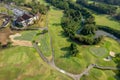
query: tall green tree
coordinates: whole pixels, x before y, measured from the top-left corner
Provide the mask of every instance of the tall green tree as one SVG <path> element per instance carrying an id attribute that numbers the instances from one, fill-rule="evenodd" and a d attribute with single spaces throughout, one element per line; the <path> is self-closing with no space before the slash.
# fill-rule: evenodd
<path id="1" fill-rule="evenodd" d="M 71 43 L 70 48 L 70 55 L 75 56 L 78 54 L 79 50 L 77 49 L 77 45 L 75 43 Z"/>
<path id="2" fill-rule="evenodd" d="M 113 59 L 117 65 L 117 66 L 115 67 L 120 68 L 120 53 L 118 53 L 118 55 L 117 53 Z M 120 77 L 120 70 L 116 71 L 115 70 L 116 76 Z"/>
<path id="3" fill-rule="evenodd" d="M 96 29 L 97 29 L 95 25 L 93 24 L 86 24 L 83 26 L 83 30 L 82 28 L 81 34 L 86 35 L 91 35 L 95 34 Z"/>

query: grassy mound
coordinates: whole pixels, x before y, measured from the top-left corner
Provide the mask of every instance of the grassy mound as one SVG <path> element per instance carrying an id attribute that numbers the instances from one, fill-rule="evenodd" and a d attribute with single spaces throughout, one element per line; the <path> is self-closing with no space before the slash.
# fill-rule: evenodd
<path id="1" fill-rule="evenodd" d="M 70 78 L 58 72 L 49 66 L 44 62 L 42 60 L 39 56 L 35 49 L 33 48 L 23 47 L 15 46 L 17 47 L 13 47 L 6 49 L 0 51 L 0 56 L 1 54 L 0 59 L 0 80 L 71 80 Z"/>

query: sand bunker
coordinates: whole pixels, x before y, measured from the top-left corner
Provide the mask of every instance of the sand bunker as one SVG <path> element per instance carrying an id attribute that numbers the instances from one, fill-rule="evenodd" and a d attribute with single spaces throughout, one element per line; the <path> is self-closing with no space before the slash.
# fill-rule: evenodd
<path id="1" fill-rule="evenodd" d="M 109 55 L 113 57 L 115 57 L 115 52 L 111 51 L 110 51 Z"/>

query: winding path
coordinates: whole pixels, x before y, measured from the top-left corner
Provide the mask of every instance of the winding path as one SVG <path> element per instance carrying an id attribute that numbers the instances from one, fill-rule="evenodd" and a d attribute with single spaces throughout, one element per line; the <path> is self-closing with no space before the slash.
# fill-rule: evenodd
<path id="1" fill-rule="evenodd" d="M 42 53 L 42 52 L 39 48 L 38 44 L 35 42 L 34 44 L 33 42 L 33 47 L 36 49 L 39 54 L 39 55 L 42 59 L 42 60 L 48 64 L 55 69 L 60 72 L 67 75 L 68 76 L 69 76 L 75 80 L 80 80 L 80 79 L 83 75 L 87 75 L 90 69 L 92 69 L 94 66 L 94 64 L 89 65 L 87 69 L 85 70 L 80 74 L 74 74 L 64 71 L 66 70 L 61 69 L 55 65 L 54 60 L 54 55 L 53 57 L 54 53 L 52 56 L 52 60 L 49 61 Z"/>
<path id="2" fill-rule="evenodd" d="M 55 65 L 54 60 L 54 56 L 51 57 L 53 57 L 52 60 L 49 61 L 42 53 L 42 52 L 39 48 L 38 44 L 37 43 L 33 43 L 33 47 L 36 49 L 39 54 L 39 55 L 42 59 L 42 60 L 48 64 L 53 68 L 62 73 L 65 74 L 70 77 L 74 79 L 75 80 L 80 80 L 82 76 L 87 75 L 88 75 L 89 71 L 93 68 L 95 68 L 103 70 L 120 70 L 120 68 L 111 67 L 99 66 L 96 64 L 90 64 L 83 72 L 79 74 L 75 74 L 64 71 L 66 70 L 61 69 Z"/>
<path id="3" fill-rule="evenodd" d="M 50 37 L 50 44 L 52 51 L 52 59 L 49 61 L 42 53 L 42 52 L 39 47 L 37 43 L 35 42 L 33 43 L 33 47 L 36 49 L 39 54 L 39 55 L 42 59 L 42 60 L 48 64 L 53 68 L 62 73 L 65 74 L 70 77 L 74 79 L 75 80 L 80 80 L 83 75 L 88 75 L 89 71 L 93 68 L 95 68 L 103 70 L 120 70 L 120 68 L 110 67 L 99 66 L 96 64 L 90 64 L 82 73 L 78 74 L 76 74 L 70 73 L 62 69 L 61 69 L 55 65 L 54 58 L 54 50 L 52 40 L 52 38 L 48 29 L 48 33 Z M 47 18 L 46 22 L 47 30 L 48 28 L 48 20 Z"/>

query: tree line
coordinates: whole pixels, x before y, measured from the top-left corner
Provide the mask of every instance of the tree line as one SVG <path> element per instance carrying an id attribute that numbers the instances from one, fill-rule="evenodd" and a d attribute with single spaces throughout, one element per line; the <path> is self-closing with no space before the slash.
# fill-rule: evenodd
<path id="1" fill-rule="evenodd" d="M 117 9 L 117 7 L 106 4 L 95 2 L 90 3 L 86 0 L 78 0 L 75 2 L 83 6 L 96 12 L 102 14 L 115 14 Z M 107 1 L 108 0 L 106 0 L 106 1 Z"/>
<path id="2" fill-rule="evenodd" d="M 33 0 L 33 1 L 29 3 L 26 3 L 23 5 L 32 9 L 31 12 L 31 13 L 35 13 L 40 12 L 42 14 L 46 14 L 49 9 L 49 6 L 46 6 L 42 4 L 41 5 L 39 1 L 37 1 Z"/>
<path id="3" fill-rule="evenodd" d="M 120 5 L 120 0 L 92 0 L 94 1 L 103 2 L 109 4 L 116 5 Z"/>
<path id="4" fill-rule="evenodd" d="M 118 13 L 113 17 L 117 20 L 120 21 L 120 13 Z"/>
<path id="5" fill-rule="evenodd" d="M 8 3 L 14 2 L 15 4 L 19 5 L 23 5 L 25 2 L 25 0 L 2 0 L 3 2 Z"/>
<path id="6" fill-rule="evenodd" d="M 13 2 L 18 6 L 23 6 L 28 7 L 32 9 L 31 12 L 32 13 L 37 14 L 35 13 L 40 12 L 42 14 L 46 14 L 49 9 L 49 6 L 46 6 L 42 4 L 38 1 L 34 0 L 31 1 L 33 2 L 30 2 L 26 3 L 26 0 L 5 0 L 2 2 L 9 3 Z"/>
<path id="7" fill-rule="evenodd" d="M 111 34 L 118 38 L 120 38 L 120 30 L 118 30 L 111 28 L 107 26 L 102 26 L 98 25 L 98 29 L 102 30 Z"/>
<path id="8" fill-rule="evenodd" d="M 64 15 L 61 21 L 61 24 L 64 31 L 71 39 L 79 42 L 83 44 L 91 45 L 92 44 L 96 44 L 100 42 L 102 38 L 103 37 L 99 37 L 95 38 L 94 36 L 96 29 L 97 31 L 96 26 L 94 16 L 87 10 L 84 8 L 69 0 L 45 0 L 50 3 L 54 6 L 60 9 L 63 9 L 64 11 Z M 81 29 L 81 33 L 77 33 L 77 32 L 80 28 Z"/>

